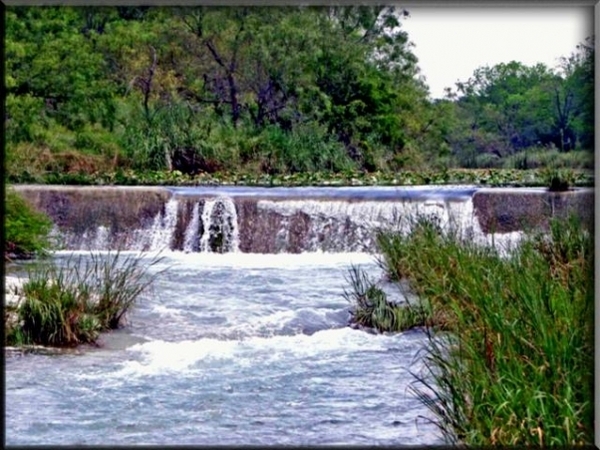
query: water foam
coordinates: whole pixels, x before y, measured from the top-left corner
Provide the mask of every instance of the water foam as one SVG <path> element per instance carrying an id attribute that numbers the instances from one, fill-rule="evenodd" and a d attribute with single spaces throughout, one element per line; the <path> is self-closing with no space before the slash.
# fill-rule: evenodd
<path id="1" fill-rule="evenodd" d="M 178 208 L 179 204 L 178 200 L 172 197 L 165 206 L 165 211 L 164 216 L 162 213 L 158 214 L 154 221 L 153 225 L 150 231 L 151 238 L 151 242 L 149 250 L 162 250 L 171 248 L 171 244 L 177 221 Z"/>
<path id="2" fill-rule="evenodd" d="M 313 334 L 278 335 L 266 337 L 256 336 L 235 340 L 226 340 L 211 338 L 173 342 L 157 340 L 135 345 L 127 349 L 134 359 L 122 363 L 121 368 L 112 374 L 116 378 L 135 376 L 161 375 L 182 372 L 191 373 L 195 370 L 207 370 L 206 365 L 219 360 L 228 360 L 242 367 L 257 365 L 272 364 L 290 359 L 303 361 L 314 358 L 323 363 L 330 359 L 347 358 L 354 353 L 380 351 L 388 351 L 388 348 L 402 346 L 403 335 L 389 335 L 371 334 L 345 327 L 318 331 Z"/>
<path id="3" fill-rule="evenodd" d="M 109 240 L 110 236 L 110 231 L 107 227 L 103 226 L 99 226 L 96 231 L 96 235 L 93 242 L 91 250 L 99 250 L 103 249 L 110 248 Z"/>
<path id="4" fill-rule="evenodd" d="M 223 267 L 263 269 L 267 268 L 292 269 L 303 267 L 346 267 L 351 264 L 374 264 L 376 255 L 363 252 L 339 252 L 335 253 L 317 252 L 308 252 L 296 254 L 280 253 L 275 254 L 261 253 L 186 253 L 174 251 L 160 253 L 175 264 L 194 268 L 201 267 L 216 268 Z"/>

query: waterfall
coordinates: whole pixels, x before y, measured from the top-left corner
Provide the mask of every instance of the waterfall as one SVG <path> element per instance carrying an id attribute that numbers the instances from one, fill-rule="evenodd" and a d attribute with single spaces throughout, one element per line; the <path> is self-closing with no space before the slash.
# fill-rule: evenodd
<path id="1" fill-rule="evenodd" d="M 164 215 L 162 211 L 157 214 L 154 219 L 150 230 L 136 230 L 133 241 L 128 247 L 133 250 L 139 250 L 154 251 L 167 250 L 171 249 L 171 245 L 178 216 L 178 209 L 179 203 L 177 199 L 171 198 L 166 204 L 164 208 Z"/>
<path id="2" fill-rule="evenodd" d="M 373 250 L 375 246 L 375 230 L 393 230 L 405 233 L 410 230 L 414 221 L 421 216 L 436 220 L 443 229 L 452 229 L 467 233 L 473 233 L 473 208 L 469 201 L 454 201 L 433 200 L 421 201 L 370 201 L 322 200 L 307 200 L 285 200 L 281 201 L 263 200 L 258 201 L 258 208 L 261 214 L 275 214 L 281 217 L 280 226 L 277 232 L 277 248 L 282 247 L 282 241 L 289 242 L 294 229 L 291 223 L 301 221 L 300 216 L 304 217 L 305 229 L 297 233 L 296 239 L 301 241 L 301 251 L 356 251 Z"/>
<path id="3" fill-rule="evenodd" d="M 205 201 L 202 214 L 203 233 L 200 238 L 199 245 L 199 249 L 201 252 L 205 252 L 209 251 L 209 242 L 210 234 L 211 216 L 217 200 L 211 199 Z"/>
<path id="4" fill-rule="evenodd" d="M 198 202 L 194 204 L 192 215 L 192 218 L 185 232 L 184 239 L 183 250 L 187 253 L 195 251 L 198 249 L 198 242 L 199 220 L 200 220 L 199 213 L 199 204 Z"/>
<path id="5" fill-rule="evenodd" d="M 224 253 L 241 251 L 250 253 L 347 252 L 375 251 L 376 247 L 375 240 L 375 230 L 393 230 L 403 233 L 410 231 L 413 222 L 420 217 L 434 219 L 444 229 L 452 229 L 481 244 L 509 245 L 517 239 L 516 235 L 497 237 L 493 240 L 482 232 L 474 215 L 473 201 L 469 198 L 451 201 L 443 199 L 405 200 L 303 199 L 288 200 L 284 199 L 271 200 L 261 199 L 241 201 L 225 196 L 195 200 L 189 221 L 181 225 L 183 229 L 179 249 L 186 252 L 209 252 Z M 141 251 L 174 250 L 174 239 L 180 212 L 180 202 L 173 196 L 153 218 L 149 226 L 124 232 L 125 236 L 116 235 L 107 227 L 101 224 L 78 235 L 62 232 L 63 241 L 67 242 L 67 247 L 92 250 L 108 249 L 120 243 L 122 249 Z M 242 216 L 238 216 L 238 209 L 242 210 Z"/>
<path id="6" fill-rule="evenodd" d="M 108 227 L 100 225 L 96 231 L 96 235 L 91 246 L 90 250 L 102 250 L 110 248 L 110 231 Z"/>
<path id="7" fill-rule="evenodd" d="M 202 252 L 218 252 L 222 253 L 239 251 L 239 227 L 237 213 L 235 204 L 231 198 L 227 197 L 221 197 L 214 199 L 205 200 L 202 216 L 203 232 L 199 242 L 199 250 Z"/>

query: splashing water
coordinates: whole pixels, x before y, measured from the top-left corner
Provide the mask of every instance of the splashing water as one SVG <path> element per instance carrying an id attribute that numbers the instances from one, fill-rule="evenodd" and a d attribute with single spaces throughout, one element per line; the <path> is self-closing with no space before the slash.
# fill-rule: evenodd
<path id="1" fill-rule="evenodd" d="M 161 212 L 157 215 L 151 228 L 149 234 L 151 241 L 149 248 L 150 251 L 158 251 L 167 249 L 171 249 L 171 244 L 177 220 L 178 209 L 179 203 L 177 199 L 172 198 L 166 203 L 164 216 Z"/>
<path id="2" fill-rule="evenodd" d="M 205 252 L 216 251 L 220 253 L 227 252 L 239 252 L 239 236 L 238 219 L 235 204 L 230 197 L 219 197 L 221 198 L 207 200 L 205 201 L 202 215 L 203 233 L 200 239 L 200 243 L 199 247 L 201 252 Z"/>

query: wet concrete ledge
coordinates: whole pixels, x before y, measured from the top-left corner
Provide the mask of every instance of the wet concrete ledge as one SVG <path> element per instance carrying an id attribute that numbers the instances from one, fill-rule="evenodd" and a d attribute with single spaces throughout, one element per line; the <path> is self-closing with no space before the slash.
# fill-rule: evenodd
<path id="1" fill-rule="evenodd" d="M 565 218 L 572 214 L 576 215 L 588 226 L 593 227 L 595 192 L 593 188 L 579 188 L 564 192 L 550 192 L 542 188 L 483 188 L 476 191 L 473 196 L 473 205 L 475 214 L 483 233 L 503 233 L 533 229 L 547 229 L 550 219 L 556 217 Z"/>
<path id="2" fill-rule="evenodd" d="M 115 231 L 126 230 L 130 228 L 146 228 L 158 213 L 164 210 L 164 205 L 171 196 L 170 190 L 160 187 L 134 186 L 109 186 L 105 187 L 91 186 L 28 185 L 14 185 L 14 189 L 25 197 L 35 208 L 48 214 L 58 227 L 72 230 L 76 232 L 82 232 L 92 225 L 110 227 Z"/>

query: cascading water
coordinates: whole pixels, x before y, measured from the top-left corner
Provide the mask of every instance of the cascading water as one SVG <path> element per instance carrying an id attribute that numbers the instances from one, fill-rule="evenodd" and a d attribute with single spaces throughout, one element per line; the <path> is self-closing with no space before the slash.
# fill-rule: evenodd
<path id="1" fill-rule="evenodd" d="M 423 216 L 435 219 L 443 229 L 451 229 L 478 243 L 503 245 L 517 241 L 521 233 L 509 233 L 492 237 L 483 233 L 475 216 L 472 198 L 468 196 L 446 198 L 439 195 L 428 197 L 423 194 L 418 198 L 378 199 L 376 195 L 371 199 L 344 197 L 331 197 L 298 199 L 240 198 L 224 195 L 189 199 L 179 196 L 172 196 L 147 227 L 122 231 L 116 233 L 104 225 L 89 228 L 79 235 L 70 231 L 61 233 L 67 249 L 95 250 L 118 248 L 126 250 L 149 251 L 166 249 L 183 251 L 187 253 L 202 252 L 226 253 L 230 252 L 261 253 L 338 252 L 375 251 L 374 232 L 379 229 L 392 229 L 405 233 L 410 229 L 415 220 Z M 194 202 L 191 214 L 181 217 L 184 205 Z M 175 239 L 179 228 L 181 238 Z"/>
<path id="2" fill-rule="evenodd" d="M 177 199 L 172 198 L 166 203 L 164 216 L 161 212 L 156 218 L 150 232 L 151 239 L 149 249 L 147 250 L 158 250 L 171 249 L 171 244 L 177 220 L 178 208 L 179 204 Z"/>
<path id="3" fill-rule="evenodd" d="M 203 232 L 199 240 L 199 250 L 202 252 L 215 252 L 222 253 L 239 251 L 239 233 L 237 213 L 235 204 L 231 198 L 225 197 L 214 199 L 205 200 L 202 216 Z M 186 238 L 188 235 L 193 242 L 194 238 L 194 233 L 198 234 L 198 224 L 192 219 L 190 225 L 186 231 Z"/>
<path id="4" fill-rule="evenodd" d="M 172 249 L 172 243 L 178 217 L 179 201 L 175 198 L 170 198 L 164 206 L 164 210 L 156 214 L 149 229 L 136 229 L 130 231 L 131 236 L 128 236 L 121 250 L 146 251 L 159 251 Z"/>
<path id="5" fill-rule="evenodd" d="M 197 251 L 198 247 L 198 231 L 200 222 L 199 207 L 199 203 L 195 203 L 193 208 L 192 217 L 191 221 L 186 229 L 184 237 L 184 243 L 183 250 L 187 253 Z"/>
<path id="6" fill-rule="evenodd" d="M 290 225 L 295 215 L 302 214 L 306 219 L 307 225 L 304 231 L 302 251 L 361 251 L 374 249 L 374 230 L 392 229 L 404 233 L 410 229 L 414 221 L 421 217 L 433 219 L 444 229 L 451 228 L 467 235 L 475 233 L 472 203 L 468 199 L 461 201 L 428 200 L 424 201 L 351 201 L 329 200 L 286 200 L 282 201 L 262 200 L 258 201 L 258 208 L 261 213 L 274 213 L 283 217 L 278 232 L 278 248 L 286 247 L 281 241 L 289 241 Z"/>
<path id="7" fill-rule="evenodd" d="M 96 235 L 93 242 L 92 248 L 89 250 L 103 250 L 109 247 L 110 231 L 108 227 L 104 226 L 99 226 L 96 231 Z"/>

